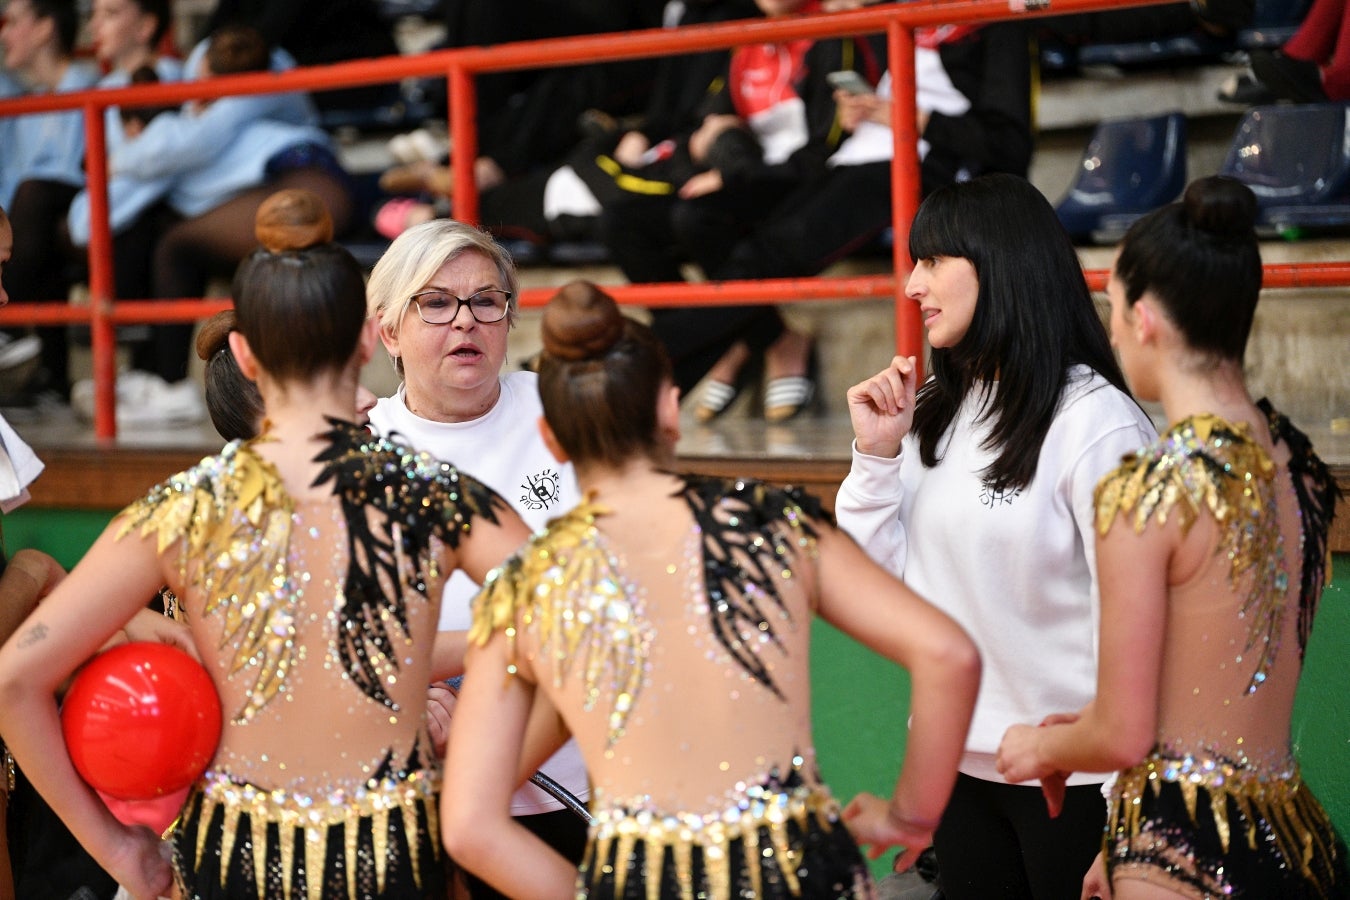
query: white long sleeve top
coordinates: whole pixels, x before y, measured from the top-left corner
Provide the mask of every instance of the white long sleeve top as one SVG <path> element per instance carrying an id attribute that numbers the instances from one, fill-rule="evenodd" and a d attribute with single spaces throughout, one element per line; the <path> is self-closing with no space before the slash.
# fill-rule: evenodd
<path id="1" fill-rule="evenodd" d="M 1016 723 L 1036 724 L 1050 713 L 1078 711 L 1095 695 L 1100 603 L 1096 583 L 1093 495 L 1098 480 L 1118 464 L 1122 456 L 1154 441 L 1156 432 L 1148 417 L 1129 396 L 1086 367 L 1076 367 L 1043 443 L 1035 476 L 1024 489 L 995 494 L 981 474 L 997 455 L 983 446 L 990 424 L 979 420 L 980 390 L 972 389 L 940 446 L 940 464 L 924 468 L 914 435 L 905 438 L 899 457 L 887 460 L 853 451 L 852 466 L 836 497 L 837 520 L 872 556 L 966 628 L 983 657 L 983 676 L 961 771 L 984 780 L 1003 781 L 994 768 L 994 755 L 1007 726 Z M 1098 783 L 1104 776 L 1075 774 L 1069 784 Z"/>

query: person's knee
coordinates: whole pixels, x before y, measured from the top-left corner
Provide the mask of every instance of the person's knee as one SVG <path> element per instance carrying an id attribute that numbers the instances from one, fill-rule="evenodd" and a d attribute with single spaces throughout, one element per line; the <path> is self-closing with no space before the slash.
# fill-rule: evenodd
<path id="1" fill-rule="evenodd" d="M 631 232 L 632 224 L 635 220 L 633 215 L 635 208 L 631 203 L 625 202 L 605 203 L 597 218 L 596 227 L 602 241 L 612 246 L 616 242 L 623 242 L 626 236 Z"/>
<path id="2" fill-rule="evenodd" d="M 710 233 L 724 234 L 731 223 L 730 218 L 707 203 L 696 200 L 677 202 L 670 211 L 671 228 L 676 240 L 683 246 L 696 246 L 707 239 Z"/>

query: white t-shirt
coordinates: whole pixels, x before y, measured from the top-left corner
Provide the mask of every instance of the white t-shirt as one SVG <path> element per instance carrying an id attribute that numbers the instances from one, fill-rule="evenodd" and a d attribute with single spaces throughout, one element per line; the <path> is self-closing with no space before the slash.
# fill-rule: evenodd
<path id="1" fill-rule="evenodd" d="M 383 436 L 398 435 L 409 445 L 455 465 L 501 494 L 517 511 L 531 529 L 540 530 L 548 520 L 578 504 L 581 495 L 570 464 L 560 464 L 544 444 L 537 428 L 542 411 L 535 373 L 515 372 L 500 376 L 501 392 L 497 402 L 487 414 L 468 422 L 446 423 L 423 419 L 408 410 L 402 385 L 394 396 L 379 400 L 370 413 L 370 426 Z M 480 587 L 459 570 L 445 583 L 439 627 L 442 631 L 467 630 L 471 622 L 470 603 Z M 590 796 L 584 763 L 574 739 L 565 744 L 540 770 L 584 801 Z M 554 811 L 564 806 L 534 784 L 526 784 L 513 797 L 512 814 L 518 816 Z"/>
<path id="2" fill-rule="evenodd" d="M 1035 724 L 1051 713 L 1077 711 L 1095 696 L 1100 604 L 1096 579 L 1093 494 L 1098 480 L 1117 466 L 1124 455 L 1153 442 L 1157 434 L 1147 415 L 1128 397 L 1095 372 L 1077 366 L 1046 436 L 1032 483 L 1017 492 L 993 494 L 980 474 L 996 456 L 982 446 L 990 423 L 977 421 L 978 385 L 966 399 L 940 448 L 941 461 L 933 469 L 922 466 L 916 436 L 906 436 L 899 458 L 885 459 L 854 452 L 850 471 L 836 499 L 837 521 L 871 556 L 952 617 L 971 635 L 983 658 L 983 677 L 960 771 L 985 780 L 1004 781 L 994 768 L 994 757 L 1005 730 L 1013 723 Z M 1099 783 L 1105 776 L 1077 773 L 1069 784 Z"/>

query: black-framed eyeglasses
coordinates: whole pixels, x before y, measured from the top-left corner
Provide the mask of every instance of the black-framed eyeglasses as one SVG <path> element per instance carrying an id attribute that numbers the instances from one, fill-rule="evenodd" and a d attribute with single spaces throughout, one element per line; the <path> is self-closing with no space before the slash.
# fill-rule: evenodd
<path id="1" fill-rule="evenodd" d="M 506 318 L 513 293 L 503 290 L 491 289 L 478 292 L 465 299 L 441 290 L 429 290 L 416 293 L 410 298 L 423 322 L 433 325 L 447 325 L 454 321 L 461 307 L 467 307 L 473 319 L 481 324 L 493 324 Z"/>

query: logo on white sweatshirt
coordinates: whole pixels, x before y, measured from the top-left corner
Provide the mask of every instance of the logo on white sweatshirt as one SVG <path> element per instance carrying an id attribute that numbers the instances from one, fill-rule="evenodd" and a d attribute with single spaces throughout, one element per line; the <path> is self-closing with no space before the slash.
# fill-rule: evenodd
<path id="1" fill-rule="evenodd" d="M 522 494 L 518 501 L 524 508 L 534 511 L 547 509 L 552 505 L 558 502 L 560 494 L 560 476 L 556 470 L 546 468 L 537 474 L 527 477 L 521 486 Z"/>

